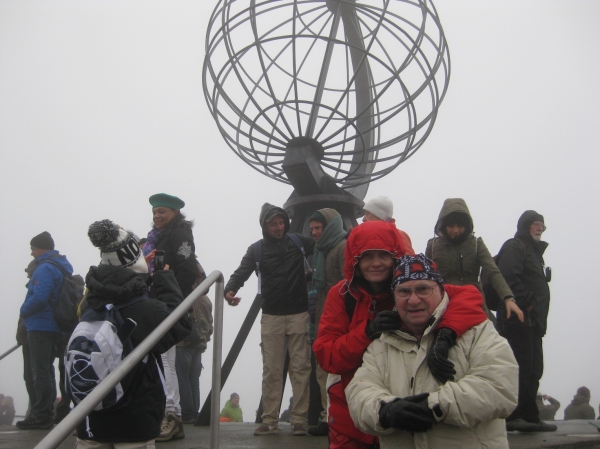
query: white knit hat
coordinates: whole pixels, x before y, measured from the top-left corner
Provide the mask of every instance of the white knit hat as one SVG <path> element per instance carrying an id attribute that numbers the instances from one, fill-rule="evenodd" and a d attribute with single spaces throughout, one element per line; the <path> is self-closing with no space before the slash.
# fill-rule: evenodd
<path id="1" fill-rule="evenodd" d="M 384 196 L 378 196 L 368 201 L 364 206 L 364 210 L 369 212 L 374 215 L 378 218 L 384 221 L 389 221 L 393 216 L 393 203 L 388 197 Z"/>
<path id="2" fill-rule="evenodd" d="M 88 235 L 92 243 L 101 250 L 101 264 L 116 266 L 121 266 L 142 274 L 148 274 L 148 266 L 136 240 L 125 230 L 109 220 L 100 220 L 89 226 Z"/>

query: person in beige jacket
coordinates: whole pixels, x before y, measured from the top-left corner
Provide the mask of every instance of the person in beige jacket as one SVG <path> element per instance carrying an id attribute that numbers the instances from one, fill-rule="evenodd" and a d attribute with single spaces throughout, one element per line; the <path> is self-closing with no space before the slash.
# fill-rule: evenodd
<path id="1" fill-rule="evenodd" d="M 518 367 L 507 341 L 499 336 L 491 322 L 487 320 L 464 333 L 449 351 L 449 358 L 454 364 L 455 380 L 442 384 L 433 377 L 426 363 L 427 351 L 433 340 L 435 327 L 443 315 L 451 297 L 459 292 L 482 296 L 474 286 L 457 286 L 444 284 L 436 264 L 422 255 L 406 256 L 399 260 L 392 285 L 397 310 L 402 322 L 402 330 L 384 333 L 370 345 L 363 358 L 363 364 L 345 390 L 351 416 L 357 427 L 367 433 L 380 436 L 381 449 L 394 447 L 411 448 L 508 448 L 504 419 L 516 407 L 518 392 Z"/>

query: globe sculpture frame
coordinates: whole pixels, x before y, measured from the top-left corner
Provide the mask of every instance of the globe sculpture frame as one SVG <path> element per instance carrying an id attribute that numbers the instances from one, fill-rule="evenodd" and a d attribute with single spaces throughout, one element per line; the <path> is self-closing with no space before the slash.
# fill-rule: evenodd
<path id="1" fill-rule="evenodd" d="M 341 213 L 346 228 L 356 225 L 356 219 L 364 213 L 362 208 L 369 183 L 386 176 L 420 149 L 430 134 L 447 91 L 450 77 L 450 59 L 448 45 L 436 10 L 431 0 L 219 0 L 210 18 L 206 36 L 206 52 L 203 70 L 203 88 L 206 102 L 225 142 L 244 162 L 269 178 L 293 186 L 294 190 L 284 207 L 292 219 L 291 232 L 308 233 L 308 216 L 318 209 L 331 206 Z M 257 295 L 222 367 L 224 383 L 260 310 L 260 299 Z M 209 425 L 209 395 L 196 424 Z"/>
<path id="2" fill-rule="evenodd" d="M 204 94 L 211 113 L 226 143 L 248 165 L 274 180 L 293 185 L 296 190 L 285 205 L 294 221 L 305 221 L 292 227 L 299 231 L 306 230 L 305 217 L 298 216 L 298 210 L 336 203 L 345 217 L 351 220 L 360 215 L 369 183 L 390 173 L 422 146 L 432 130 L 439 107 L 447 91 L 450 75 L 449 50 L 437 12 L 431 1 L 387 0 L 219 0 L 210 19 L 206 39 L 206 56 L 203 73 Z"/>

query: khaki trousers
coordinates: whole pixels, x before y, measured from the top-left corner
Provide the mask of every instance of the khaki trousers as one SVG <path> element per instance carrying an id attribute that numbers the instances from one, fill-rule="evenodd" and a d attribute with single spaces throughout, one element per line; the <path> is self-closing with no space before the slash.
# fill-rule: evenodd
<path id="1" fill-rule="evenodd" d="M 316 371 L 316 379 L 319 385 L 321 400 L 322 409 L 320 416 L 321 421 L 327 423 L 328 401 L 327 385 L 328 373 L 323 370 L 317 362 Z"/>
<path id="2" fill-rule="evenodd" d="M 278 422 L 284 382 L 283 374 L 286 352 L 286 345 L 290 358 L 289 373 L 293 394 L 293 407 L 290 418 L 290 423 L 306 425 L 309 400 L 309 385 L 311 368 L 310 357 L 309 328 L 309 316 L 307 311 L 299 314 L 278 316 L 274 315 L 263 314 L 261 320 L 261 346 L 263 361 L 262 399 L 263 412 L 262 417 L 263 423 L 275 426 Z"/>
<path id="3" fill-rule="evenodd" d="M 155 441 L 154 439 L 144 442 L 113 443 L 107 443 L 88 440 L 77 438 L 76 443 L 74 449 L 155 449 Z"/>

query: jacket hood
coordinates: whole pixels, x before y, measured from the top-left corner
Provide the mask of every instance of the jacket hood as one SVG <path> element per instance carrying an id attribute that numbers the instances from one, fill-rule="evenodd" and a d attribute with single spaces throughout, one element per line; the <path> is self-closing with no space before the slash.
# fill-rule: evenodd
<path id="1" fill-rule="evenodd" d="M 527 210 L 519 217 L 517 225 L 517 232 L 524 232 L 528 234 L 530 227 L 533 222 L 538 221 L 544 222 L 544 217 L 540 214 L 533 210 Z"/>
<path id="2" fill-rule="evenodd" d="M 66 272 L 72 274 L 73 272 L 73 267 L 64 255 L 60 255 L 57 250 L 51 250 L 39 256 L 35 261 L 38 266 L 44 261 L 49 259 L 61 266 Z"/>
<path id="3" fill-rule="evenodd" d="M 533 222 L 538 221 L 544 222 L 544 217 L 540 214 L 533 210 L 526 210 L 519 218 L 517 225 L 517 230 L 514 237 L 520 239 L 524 244 L 528 244 L 534 247 L 539 254 L 543 255 L 548 245 L 548 243 L 544 241 L 537 241 L 530 235 L 530 227 Z"/>
<path id="4" fill-rule="evenodd" d="M 444 229 L 443 230 L 444 219 L 451 214 L 464 214 L 467 218 L 468 227 L 467 225 L 465 234 L 468 235 L 472 233 L 474 228 L 473 221 L 465 201 L 461 198 L 447 198 L 444 202 L 434 229 L 435 234 L 441 237 L 445 236 Z"/>
<path id="5" fill-rule="evenodd" d="M 580 394 L 576 394 L 571 402 L 573 405 L 584 404 L 589 404 L 590 398 L 591 397 L 584 397 L 586 396 Z"/>
<path id="6" fill-rule="evenodd" d="M 358 225 L 350 232 L 345 249 L 344 274 L 344 278 L 349 285 L 352 282 L 356 265 L 363 252 L 370 250 L 381 250 L 389 252 L 396 260 L 405 254 L 406 249 L 397 228 L 391 223 L 380 221 L 370 221 Z"/>
<path id="7" fill-rule="evenodd" d="M 101 265 L 97 267 L 91 266 L 86 278 L 86 284 L 89 290 L 87 298 L 88 303 L 91 308 L 96 310 L 103 307 L 107 304 L 121 303 L 135 297 L 144 295 L 148 292 L 148 287 L 147 283 L 148 275 L 139 274 L 129 269 L 122 267 L 106 265 Z"/>
<path id="8" fill-rule="evenodd" d="M 326 220 L 326 223 L 329 224 L 333 218 L 334 218 L 340 214 L 334 209 L 329 208 L 325 208 L 317 211 L 317 212 L 321 213 Z"/>
<path id="9" fill-rule="evenodd" d="M 284 230 L 284 234 L 288 234 L 290 226 L 290 222 L 289 217 L 285 210 L 279 207 L 272 205 L 268 203 L 264 203 L 261 209 L 259 220 L 260 225 L 262 229 L 262 233 L 264 238 L 270 238 L 266 230 L 266 222 L 274 216 L 281 214 L 283 217 L 285 226 Z"/>

